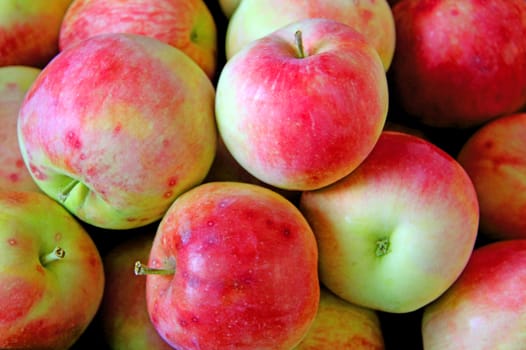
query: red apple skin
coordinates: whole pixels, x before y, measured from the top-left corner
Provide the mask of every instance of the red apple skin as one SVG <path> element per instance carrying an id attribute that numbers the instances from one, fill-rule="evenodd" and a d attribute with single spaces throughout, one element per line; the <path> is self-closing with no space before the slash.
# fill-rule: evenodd
<path id="1" fill-rule="evenodd" d="M 294 350 L 341 350 L 345 349 L 354 350 L 384 350 L 385 346 L 380 321 L 377 313 L 373 310 L 361 307 L 350 303 L 338 297 L 325 287 L 322 287 L 321 290 L 319 306 L 316 318 L 305 338 L 301 342 Z"/>
<path id="2" fill-rule="evenodd" d="M 167 276 L 147 275 L 147 301 L 150 318 L 160 335 L 176 349 L 291 349 L 305 336 L 316 315 L 320 296 L 320 290 L 317 272 L 317 246 L 312 231 L 299 210 L 282 196 L 268 189 L 250 184 L 230 182 L 211 182 L 199 186 L 181 195 L 173 204 L 160 223 L 150 254 L 149 265 L 154 268 L 175 269 L 175 274 Z"/>
<path id="3" fill-rule="evenodd" d="M 290 190 L 309 190 L 326 186 L 353 171 L 372 149 L 384 126 L 388 105 L 388 92 L 386 76 L 378 55 L 361 34 L 340 22 L 324 19 L 307 19 L 292 24 L 249 44 L 228 61 L 221 72 L 216 90 L 216 119 L 220 134 L 232 156 L 250 173 L 260 180 L 275 187 Z M 297 30 L 302 31 L 304 49 L 307 57 L 299 59 L 294 37 Z"/>
<path id="4" fill-rule="evenodd" d="M 303 192 L 300 202 L 300 208 L 310 224 L 317 239 L 319 251 L 319 269 L 321 282 L 337 295 L 346 300 L 360 306 L 392 313 L 405 313 L 415 311 L 437 298 L 453 283 L 467 263 L 475 243 L 478 231 L 479 211 L 475 189 L 467 173 L 453 157 L 430 142 L 413 135 L 392 131 L 384 131 L 372 152 L 356 170 L 338 182 L 319 190 Z M 378 250 L 379 242 L 385 248 Z"/>
<path id="5" fill-rule="evenodd" d="M 60 28 L 63 17 L 72 0 L 35 1 L 21 0 L 3 0 L 0 6 L 0 66 L 17 65 L 26 65 L 41 68 L 47 64 L 59 51 L 58 42 Z"/>
<path id="6" fill-rule="evenodd" d="M 0 130 L 0 189 L 16 190 L 21 191 L 40 191 L 39 187 L 36 185 L 24 163 L 20 150 L 17 135 L 17 128 L 18 112 L 26 93 L 40 72 L 41 70 L 37 68 L 28 66 L 5 66 L 0 68 L 0 123 L 2 127 Z"/>
<path id="7" fill-rule="evenodd" d="M 424 309 L 422 323 L 422 333 L 425 350 L 469 350 L 473 349 L 484 350 L 504 349 L 509 350 L 522 350 L 526 342 L 526 239 L 514 239 L 490 243 L 475 249 L 465 269 L 459 278 L 445 294 Z"/>
<path id="8" fill-rule="evenodd" d="M 178 49 L 152 38 L 133 34 L 109 33 L 91 37 L 63 51 L 44 69 L 28 92 L 20 110 L 18 124 L 19 141 L 24 160 L 37 184 L 44 192 L 60 202 L 80 219 L 94 226 L 112 229 L 127 229 L 145 225 L 160 219 L 169 206 L 180 193 L 198 184 L 205 178 L 214 158 L 217 132 L 214 117 L 214 88 L 210 80 L 196 64 Z M 65 197 L 60 194 L 75 180 L 80 181 Z"/>
<path id="9" fill-rule="evenodd" d="M 512 113 L 520 109 L 526 102 L 526 40 L 526 2 L 522 0 L 499 1 L 463 0 L 400 0 L 392 9 L 395 20 L 396 34 L 396 48 L 391 68 L 394 89 L 402 107 L 411 115 L 426 124 L 439 127 L 469 127 L 479 125 L 497 116 Z"/>
<path id="10" fill-rule="evenodd" d="M 481 232 L 493 239 L 526 239 L 526 223 L 524 219 L 526 206 L 526 113 L 517 113 L 496 118 L 484 125 L 468 138 L 466 142 L 461 148 L 457 158 L 470 176 L 476 189 L 480 207 L 480 226 Z"/>
<path id="11" fill-rule="evenodd" d="M 146 232 L 131 237 L 111 249 L 103 258 L 106 284 L 99 314 L 99 318 L 101 323 L 104 337 L 108 346 L 112 349 L 143 350 L 168 350 L 173 349 L 158 334 L 150 321 L 147 310 L 146 297 L 146 278 L 142 276 L 135 276 L 133 270 L 134 263 L 138 260 L 144 261 L 148 260 L 155 232 Z"/>
<path id="12" fill-rule="evenodd" d="M 13 349 L 65 350 L 70 348 L 85 330 L 95 316 L 102 298 L 104 286 L 104 274 L 102 261 L 98 250 L 87 231 L 61 206 L 42 193 L 29 192 L 0 191 L 0 291 L 0 349 Z M 61 260 L 45 264 L 40 261 L 40 256 L 51 252 L 57 245 L 65 250 L 65 257 Z"/>
<path id="13" fill-rule="evenodd" d="M 154 1 L 146 0 L 75 0 L 66 12 L 60 30 L 59 45 L 61 50 L 82 40 L 95 35 L 105 33 L 129 33 L 150 36 L 182 50 L 200 66 L 211 79 L 215 76 L 217 61 L 217 29 L 213 17 L 206 4 L 201 0 L 158 0 Z"/>

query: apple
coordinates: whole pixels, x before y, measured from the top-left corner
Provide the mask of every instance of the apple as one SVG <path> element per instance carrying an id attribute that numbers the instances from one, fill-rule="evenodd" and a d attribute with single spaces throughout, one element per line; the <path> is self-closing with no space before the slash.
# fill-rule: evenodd
<path id="1" fill-rule="evenodd" d="M 82 334 L 95 316 L 101 301 L 104 285 L 104 275 L 102 262 L 97 248 L 87 231 L 60 205 L 42 193 L 12 191 L 2 190 L 0 194 L 0 293 L 0 349 L 50 349 L 57 350 L 68 349 Z"/>
<path id="2" fill-rule="evenodd" d="M 424 348 L 428 350 L 469 349 L 492 350 L 497 349 L 518 350 L 523 349 L 526 342 L 526 273 L 526 239 L 511 239 L 487 244 L 475 249 L 465 269 L 459 278 L 447 292 L 423 310 L 422 333 Z"/>
<path id="3" fill-rule="evenodd" d="M 133 269 L 134 263 L 137 259 L 148 260 L 155 232 L 147 231 L 136 234 L 120 242 L 109 250 L 103 257 L 106 284 L 99 314 L 99 318 L 104 338 L 110 349 L 145 350 L 168 350 L 173 349 L 158 334 L 150 321 L 146 301 L 146 280 L 142 278 L 135 278 Z"/>
<path id="4" fill-rule="evenodd" d="M 221 72 L 216 89 L 215 107 L 218 130 L 227 148 L 237 162 L 251 174 L 260 180 L 275 187 L 288 190 L 310 190 L 320 188 L 338 180 L 353 171 L 373 148 L 385 123 L 388 106 L 387 78 L 378 54 L 362 35 L 347 25 L 333 20 L 309 18 L 295 22 L 249 44 L 227 62 Z"/>
<path id="5" fill-rule="evenodd" d="M 201 0 L 159 0 L 155 1 L 143 0 L 74 0 L 65 15 L 60 29 L 59 44 L 61 50 L 80 41 L 92 36 L 103 33 L 129 33 L 150 36 L 180 49 L 197 63 L 211 79 L 215 76 L 217 63 L 217 28 L 213 17 L 206 4 Z"/>
<path id="6" fill-rule="evenodd" d="M 396 48 L 391 68 L 394 95 L 404 110 L 414 118 L 425 124 L 435 127 L 465 128 L 478 126 L 497 116 L 514 112 L 524 106 L 526 102 L 526 32 L 526 2 L 522 0 L 499 1 L 459 0 L 402 0 L 392 7 L 396 31 Z"/>
<path id="7" fill-rule="evenodd" d="M 61 52 L 45 67 L 28 92 L 20 110 L 18 124 L 18 135 L 24 162 L 38 185 L 45 193 L 62 204 L 79 219 L 93 226 L 110 229 L 128 229 L 146 225 L 160 219 L 176 197 L 204 179 L 214 158 L 217 132 L 214 117 L 214 88 L 209 78 L 191 59 L 179 50 L 154 38 L 126 33 L 109 33 L 91 37 Z"/>
<path id="8" fill-rule="evenodd" d="M 5 189 L 23 191 L 40 191 L 30 174 L 24 163 L 19 147 L 17 135 L 17 127 L 18 113 L 26 92 L 30 87 L 40 72 L 41 70 L 35 67 L 25 66 L 4 66 L 0 68 L 0 122 L 3 126 L 0 130 L 0 189 Z"/>
<path id="9" fill-rule="evenodd" d="M 226 58 L 229 59 L 247 44 L 287 25 L 297 21 L 309 18 L 324 18 L 339 21 L 352 27 L 366 37 L 369 42 L 377 51 L 382 61 L 385 71 L 389 68 L 394 54 L 396 34 L 392 12 L 390 7 L 386 0 L 363 0 L 359 1 L 347 0 L 335 0 L 331 1 L 321 0 L 302 1 L 298 0 L 243 0 L 238 7 L 228 22 L 225 40 L 225 50 Z"/>
<path id="10" fill-rule="evenodd" d="M 374 149 L 355 171 L 336 183 L 319 190 L 303 192 L 300 201 L 300 208 L 314 231 L 319 249 L 320 281 L 338 296 L 357 305 L 391 313 L 405 313 L 417 310 L 435 299 L 448 289 L 465 267 L 473 249 L 477 235 L 479 216 L 479 210 L 475 189 L 467 173 L 453 157 L 429 141 L 413 135 L 392 131 L 384 131 Z"/>
<path id="11" fill-rule="evenodd" d="M 234 12 L 237 8 L 238 7 L 241 0 L 217 0 L 220 6 L 222 13 L 228 18 L 226 19 L 230 19 Z"/>
<path id="12" fill-rule="evenodd" d="M 312 230 L 298 208 L 282 196 L 271 190 L 257 185 L 237 182 L 208 182 L 200 185 L 186 192 L 176 199 L 160 223 L 153 242 L 147 268 L 138 262 L 136 268 L 138 274 L 146 274 L 146 297 L 150 318 L 160 336 L 176 349 L 291 349 L 301 341 L 315 319 L 319 303 L 320 291 L 317 269 L 318 257 L 316 243 Z"/>
<path id="13" fill-rule="evenodd" d="M 516 113 L 496 118 L 477 129 L 467 140 L 461 148 L 457 158 L 470 176 L 477 192 L 480 209 L 480 228 L 482 233 L 493 239 L 512 239 L 521 238 L 526 239 L 526 223 L 524 219 L 526 204 L 526 113 Z"/>
<path id="14" fill-rule="evenodd" d="M 322 286 L 320 293 L 320 299 L 318 311 L 315 320 L 306 336 L 294 350 L 330 350 L 341 349 L 364 350 L 383 350 L 385 348 L 380 321 L 377 313 L 373 310 L 354 305 L 336 296 L 326 288 Z"/>
<path id="15" fill-rule="evenodd" d="M 47 64 L 58 52 L 58 41 L 60 28 L 63 17 L 72 0 L 57 0 L 45 1 L 23 0 L 1 0 L 0 5 L 0 66 L 17 65 L 26 65 L 41 68 Z"/>

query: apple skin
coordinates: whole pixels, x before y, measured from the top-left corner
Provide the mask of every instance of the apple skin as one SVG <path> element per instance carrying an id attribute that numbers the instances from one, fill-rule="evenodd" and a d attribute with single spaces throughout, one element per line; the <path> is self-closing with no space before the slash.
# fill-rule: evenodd
<path id="1" fill-rule="evenodd" d="M 300 208 L 312 227 L 317 239 L 319 251 L 320 281 L 338 296 L 357 305 L 391 313 L 404 313 L 417 310 L 435 299 L 447 289 L 460 274 L 467 262 L 474 246 L 477 235 L 479 211 L 475 189 L 467 173 L 454 158 L 430 142 L 413 135 L 391 131 L 384 131 L 374 149 L 362 164 L 348 176 L 336 183 L 316 191 L 304 191 L 300 200 Z"/>
<path id="2" fill-rule="evenodd" d="M 514 350 L 523 350 L 526 343 L 526 291 L 526 239 L 512 239 L 490 243 L 475 249 L 465 269 L 457 281 L 438 299 L 424 309 L 422 320 L 422 335 L 425 350 L 466 350 L 470 349 L 489 350 L 499 349 Z"/>
<path id="3" fill-rule="evenodd" d="M 106 283 L 103 297 L 99 313 L 99 318 L 105 340 L 110 349 L 145 350 L 169 350 L 173 349 L 158 334 L 150 321 L 147 310 L 146 297 L 146 279 L 141 276 L 134 276 L 133 265 L 138 259 L 144 261 L 148 260 L 155 232 L 145 232 L 133 236 L 116 245 L 103 256 Z"/>
<path id="4" fill-rule="evenodd" d="M 526 223 L 524 219 L 526 204 L 526 113 L 516 113 L 499 117 L 485 124 L 469 137 L 460 150 L 457 159 L 471 177 L 478 195 L 480 210 L 480 232 L 492 239 L 526 239 Z"/>
<path id="5" fill-rule="evenodd" d="M 59 46 L 61 50 L 80 41 L 92 36 L 104 33 L 129 33 L 150 36 L 180 49 L 197 63 L 211 79 L 215 77 L 217 62 L 217 28 L 213 17 L 205 3 L 201 0 L 159 0 L 155 1 L 145 0 L 75 0 L 69 8 L 64 17 L 61 27 L 59 39 Z"/>
<path id="6" fill-rule="evenodd" d="M 17 134 L 17 128 L 18 112 L 27 91 L 38 75 L 41 70 L 37 68 L 28 66 L 4 66 L 0 68 L 0 122 L 2 126 L 0 130 L 0 189 L 5 189 L 21 191 L 40 191 L 25 165 L 20 151 Z"/>
<path id="7" fill-rule="evenodd" d="M 179 194 L 198 184 L 205 178 L 215 155 L 216 131 L 214 116 L 214 87 L 202 70 L 180 50 L 152 38 L 133 34 L 111 33 L 89 38 L 61 52 L 41 73 L 27 94 L 19 113 L 18 132 L 23 158 L 34 179 L 44 192 L 58 201 L 80 219 L 94 226 L 111 229 L 126 229 L 142 226 L 160 219 L 169 206 Z"/>
<path id="8" fill-rule="evenodd" d="M 60 205 L 42 193 L 32 192 L 0 191 L 0 286 L 0 349 L 26 349 L 53 350 L 68 349 L 81 335 L 95 316 L 103 294 L 104 282 L 103 264 L 96 246 L 87 231 Z M 52 251 L 57 245 L 65 251 L 65 258 L 44 265 L 39 257 Z"/>
<path id="9" fill-rule="evenodd" d="M 226 17 L 228 19 L 230 19 L 234 12 L 240 4 L 241 0 L 217 0 L 219 4 L 220 8 L 222 12 Z"/>
<path id="10" fill-rule="evenodd" d="M 320 294 L 317 266 L 318 257 L 315 238 L 306 220 L 297 208 L 282 196 L 266 188 L 251 184 L 231 182 L 208 182 L 188 191 L 177 198 L 161 221 L 150 252 L 149 266 L 158 269 L 176 269 L 173 275 L 148 275 L 146 297 L 150 317 L 158 333 L 176 349 L 291 349 L 305 336 L 316 315 Z"/>
<path id="11" fill-rule="evenodd" d="M 226 58 L 229 59 L 248 43 L 267 35 L 278 29 L 294 22 L 308 18 L 322 18 L 336 20 L 352 27 L 366 37 L 371 44 L 377 51 L 382 61 L 385 71 L 389 69 L 395 50 L 396 34 L 393 15 L 390 7 L 386 0 L 363 0 L 359 1 L 345 0 L 335 0 L 331 1 L 321 0 L 304 1 L 300 0 L 243 0 L 239 5 L 228 22 L 225 40 L 225 50 Z"/>
<path id="12" fill-rule="evenodd" d="M 1 0 L 0 5 L 0 66 L 17 65 L 26 65 L 41 68 L 47 64 L 58 52 L 58 41 L 60 28 L 63 17 L 72 0 L 35 1 L 31 0 Z"/>
<path id="13" fill-rule="evenodd" d="M 514 112 L 526 104 L 526 40 L 526 2 L 522 0 L 499 1 L 463 0 L 401 0 L 391 8 L 395 19 L 396 37 L 396 48 L 391 67 L 393 90 L 402 107 L 409 114 L 423 123 L 435 127 L 465 128 L 477 126 L 497 116 Z"/>
<path id="14" fill-rule="evenodd" d="M 305 338 L 301 342 L 294 350 L 330 350 L 341 349 L 364 350 L 383 350 L 385 348 L 380 321 L 377 313 L 373 310 L 354 305 L 336 296 L 326 288 L 322 287 L 320 291 L 320 302 L 316 318 Z"/>
<path id="15" fill-rule="evenodd" d="M 228 150 L 240 165 L 259 180 L 278 188 L 289 190 L 310 190 L 325 186 L 343 177 L 356 168 L 372 149 L 380 134 L 385 123 L 388 106 L 388 94 L 387 81 L 379 56 L 362 35 L 348 26 L 334 20 L 322 19 L 306 19 L 286 26 L 275 32 L 249 44 L 226 63 L 220 75 L 216 90 L 216 118 L 219 132 Z M 306 58 L 299 58 L 297 46 L 294 39 L 296 30 L 301 30 Z"/>

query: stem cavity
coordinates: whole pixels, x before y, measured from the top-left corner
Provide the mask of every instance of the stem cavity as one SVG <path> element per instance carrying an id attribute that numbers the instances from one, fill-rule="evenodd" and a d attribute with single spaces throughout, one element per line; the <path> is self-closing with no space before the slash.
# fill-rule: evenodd
<path id="1" fill-rule="evenodd" d="M 58 195 L 58 200 L 62 202 L 65 202 L 68 197 L 70 193 L 73 189 L 79 182 L 80 181 L 76 179 L 72 179 L 72 181 L 67 184 Z"/>
<path id="2" fill-rule="evenodd" d="M 298 51 L 298 57 L 301 58 L 306 58 L 303 45 L 302 34 L 301 30 L 297 30 L 295 33 L 295 41 Z"/>
<path id="3" fill-rule="evenodd" d="M 161 269 L 151 268 L 147 266 L 144 266 L 140 261 L 136 261 L 134 267 L 134 271 L 135 275 L 172 275 L 175 273 L 175 269 Z"/>
<path id="4" fill-rule="evenodd" d="M 51 252 L 40 257 L 40 261 L 43 266 L 45 266 L 55 261 L 56 261 L 60 260 L 64 258 L 66 253 L 65 250 L 60 247 L 56 246 Z"/>

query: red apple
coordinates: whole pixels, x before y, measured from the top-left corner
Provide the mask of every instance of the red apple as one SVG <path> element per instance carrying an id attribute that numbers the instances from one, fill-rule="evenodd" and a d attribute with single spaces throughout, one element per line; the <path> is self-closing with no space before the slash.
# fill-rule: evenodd
<path id="1" fill-rule="evenodd" d="M 134 34 L 110 33 L 91 37 L 63 51 L 44 69 L 28 92 L 20 110 L 18 125 L 20 146 L 25 163 L 40 188 L 47 194 L 61 203 L 81 220 L 95 226 L 112 229 L 124 229 L 142 226 L 160 219 L 174 199 L 181 193 L 198 184 L 205 178 L 215 155 L 216 131 L 214 116 L 214 88 L 210 80 L 200 68 L 180 50 L 153 38 Z"/>
<path id="2" fill-rule="evenodd" d="M 242 0 L 229 20 L 225 40 L 225 50 L 227 59 L 229 59 L 247 44 L 291 23 L 308 18 L 325 18 L 341 22 L 350 26 L 362 34 L 377 51 L 381 59 L 386 72 L 390 66 L 395 49 L 395 40 L 396 36 L 392 11 L 386 0 L 362 0 L 358 1 L 342 0 L 312 0 L 308 1 L 300 0 Z"/>
<path id="3" fill-rule="evenodd" d="M 373 310 L 354 305 L 336 296 L 326 288 L 321 289 L 319 308 L 314 322 L 306 336 L 294 350 L 341 350 L 345 349 L 360 350 L 383 350 L 385 348 L 380 321 L 377 313 Z"/>
<path id="4" fill-rule="evenodd" d="M 438 297 L 449 288 L 465 267 L 473 249 L 478 231 L 479 210 L 475 189 L 467 173 L 454 158 L 430 142 L 410 134 L 391 131 L 384 131 L 374 149 L 355 171 L 336 183 L 315 191 L 304 191 L 300 200 L 300 207 L 311 226 L 318 241 L 320 279 L 328 288 L 343 299 L 360 306 L 392 313 L 405 313 L 417 310 Z"/>
<path id="5" fill-rule="evenodd" d="M 480 231 L 493 239 L 511 239 L 522 238 L 526 240 L 526 113 L 518 113 L 499 117 L 485 124 L 469 137 L 461 149 L 457 158 L 470 176 L 476 189 L 480 206 Z"/>
<path id="6" fill-rule="evenodd" d="M 133 236 L 119 243 L 109 251 L 103 258 L 106 283 L 102 302 L 99 313 L 103 334 L 106 342 L 111 349 L 142 350 L 168 350 L 173 349 L 159 335 L 151 323 L 147 312 L 146 295 L 146 279 L 134 277 L 133 264 L 138 258 L 144 261 L 148 260 L 155 232 L 145 232 Z"/>
<path id="7" fill-rule="evenodd" d="M 282 196 L 266 188 L 251 184 L 231 182 L 210 182 L 191 189 L 177 198 L 161 221 L 150 252 L 148 272 L 165 273 L 147 275 L 146 292 L 149 315 L 159 334 L 176 349 L 292 349 L 305 336 L 316 315 L 320 290 L 317 271 L 317 248 L 313 232 L 299 210 Z"/>
<path id="8" fill-rule="evenodd" d="M 35 1 L 25 0 L 1 0 L 0 5 L 0 66 L 17 65 L 26 65 L 41 68 L 47 64 L 59 51 L 58 43 L 60 27 L 64 15 L 72 0 Z"/>
<path id="9" fill-rule="evenodd" d="M 524 349 L 526 341 L 526 239 L 517 239 L 490 243 L 475 250 L 461 276 L 445 294 L 424 309 L 422 323 L 422 335 L 425 350 L 492 350 L 496 349 L 519 350 Z"/>
<path id="10" fill-rule="evenodd" d="M 402 107 L 411 115 L 426 124 L 439 127 L 467 127 L 479 125 L 497 116 L 517 111 L 526 103 L 526 24 L 526 2 L 522 0 L 501 1 L 497 0 L 400 0 L 393 8 L 396 31 L 396 49 L 391 68 L 394 89 Z"/>
<path id="11" fill-rule="evenodd" d="M 201 0 L 74 0 L 64 16 L 60 32 L 59 43 L 61 50 L 69 46 L 94 35 L 105 33 L 129 33 L 150 36 L 180 49 L 197 63 L 206 73 L 211 78 L 215 77 L 217 61 L 217 31 L 214 19 L 206 4 Z"/>
<path id="12" fill-rule="evenodd" d="M 0 349 L 40 349 L 65 350 L 71 347 L 84 331 L 93 319 L 99 307 L 103 293 L 104 283 L 103 265 L 97 248 L 87 231 L 60 205 L 42 193 L 28 192 L 0 191 Z"/>
<path id="13" fill-rule="evenodd" d="M 347 25 L 333 20 L 323 19 L 305 19 L 287 26 L 249 44 L 226 63 L 219 77 L 216 98 L 216 118 L 220 134 L 228 150 L 240 165 L 259 180 L 278 188 L 293 190 L 305 190 L 323 187 L 347 175 L 359 165 L 375 145 L 384 125 L 388 107 L 388 92 L 386 75 L 378 54 L 362 35 Z"/>
<path id="14" fill-rule="evenodd" d="M 5 189 L 23 191 L 40 191 L 30 174 L 24 163 L 20 150 L 17 134 L 17 123 L 19 110 L 25 95 L 27 91 L 35 80 L 41 70 L 35 67 L 23 66 L 5 66 L 0 68 L 0 122 L 3 126 L 0 130 L 0 189 Z"/>

